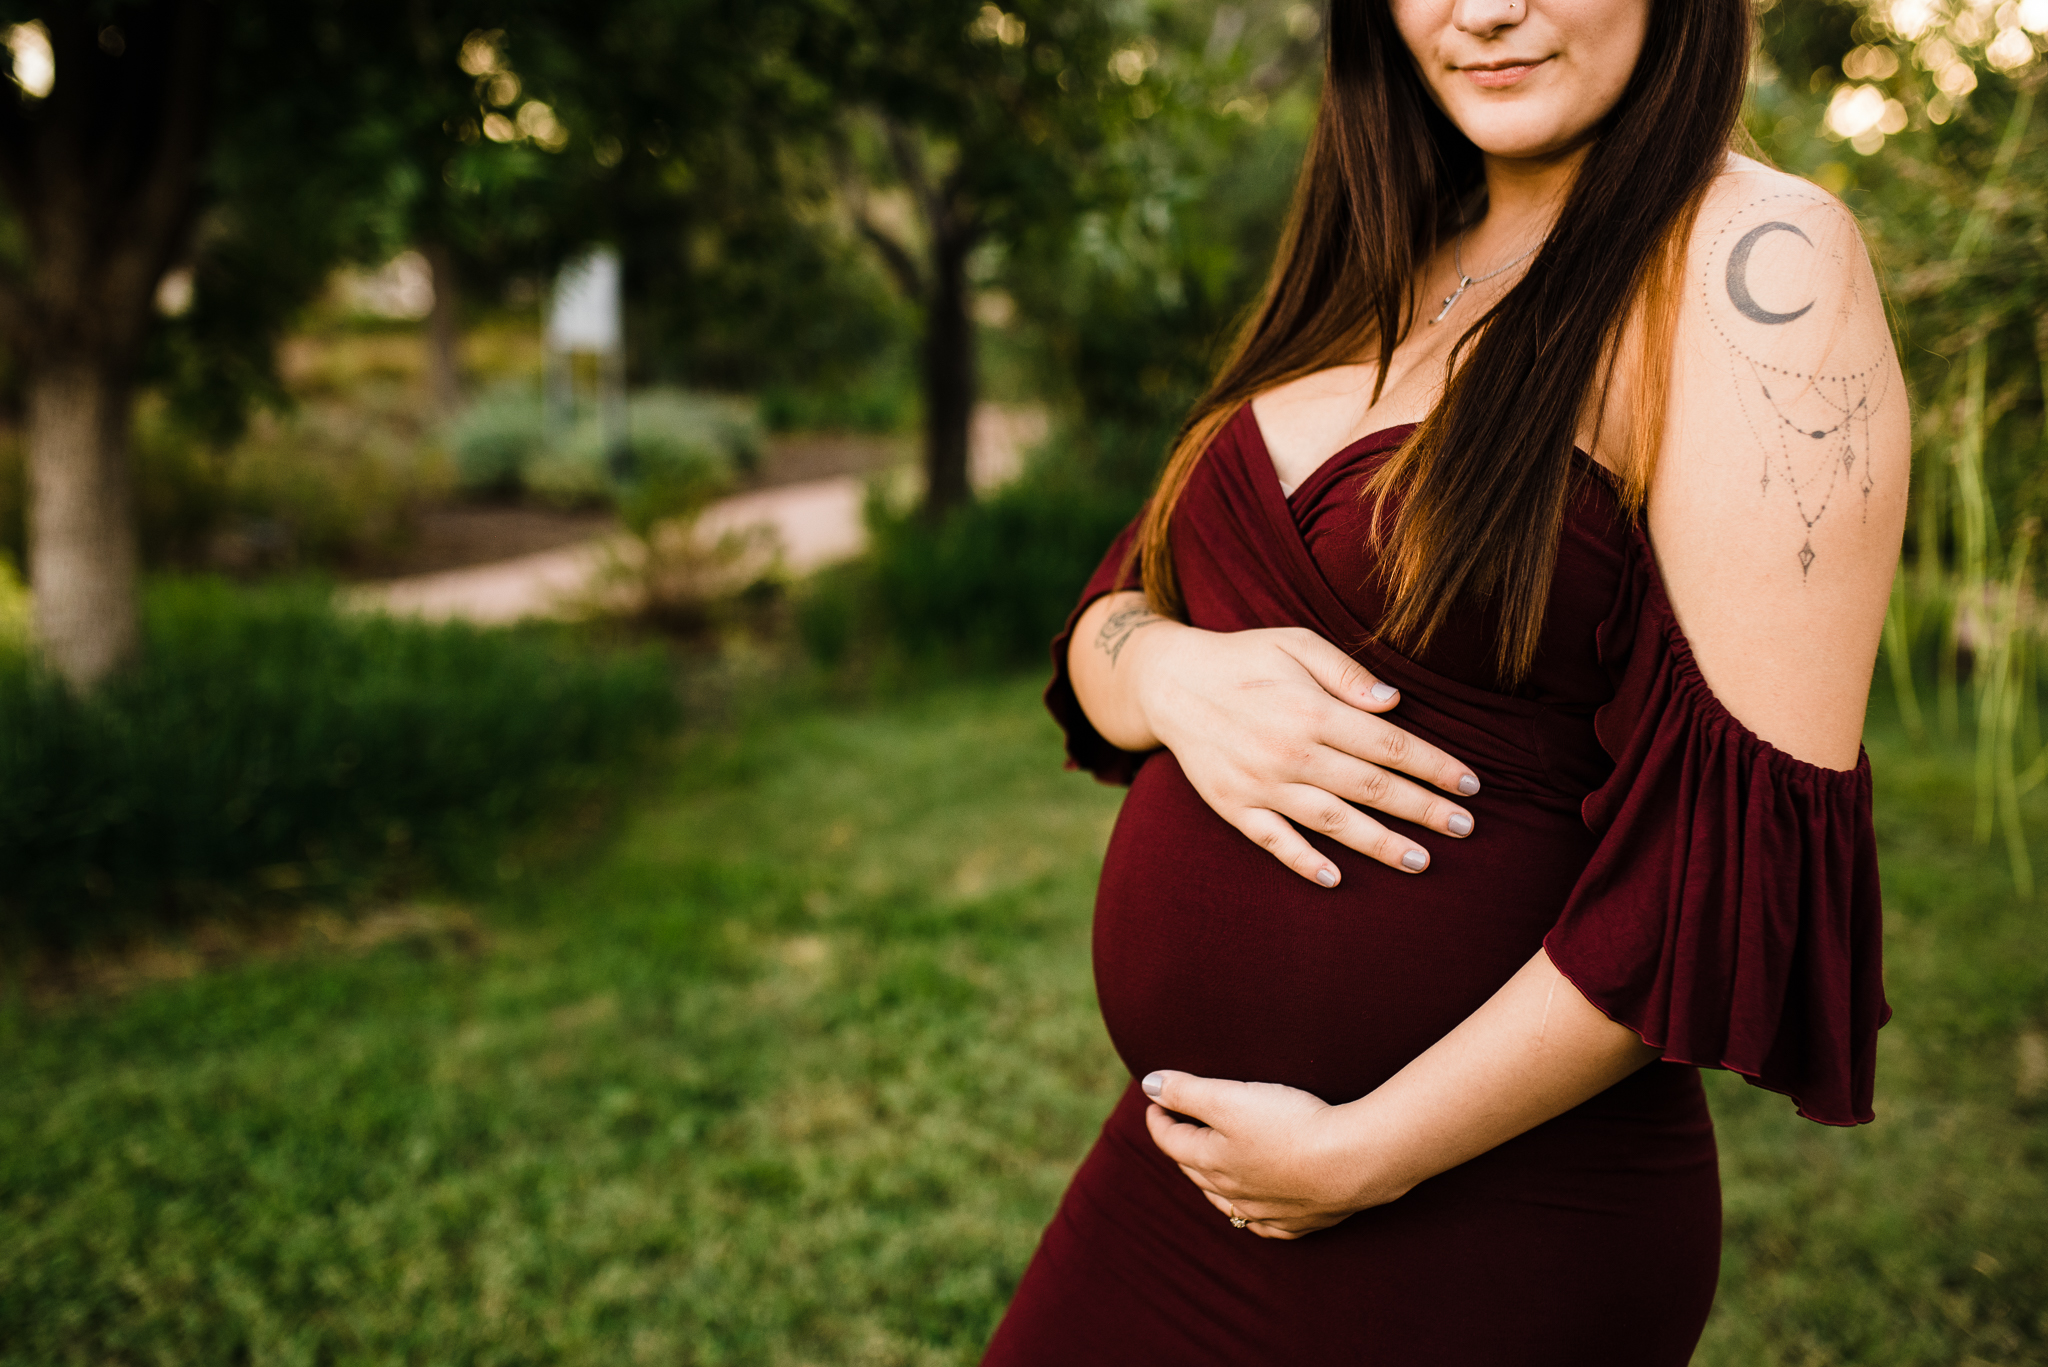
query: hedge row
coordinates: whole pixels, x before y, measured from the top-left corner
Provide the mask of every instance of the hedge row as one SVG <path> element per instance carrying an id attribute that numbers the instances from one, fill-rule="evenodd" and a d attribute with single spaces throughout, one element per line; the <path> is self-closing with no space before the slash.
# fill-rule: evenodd
<path id="1" fill-rule="evenodd" d="M 400 863 L 451 867 L 542 811 L 574 777 L 623 760 L 675 721 L 673 678 L 659 651 L 597 650 L 564 631 L 478 629 L 342 614 L 321 587 L 235 588 L 212 581 L 160 584 L 147 597 L 145 663 L 89 696 L 74 695 L 17 650 L 0 652 L 0 936 L 63 945 L 137 918 L 173 919 L 226 893 L 344 885 Z"/>

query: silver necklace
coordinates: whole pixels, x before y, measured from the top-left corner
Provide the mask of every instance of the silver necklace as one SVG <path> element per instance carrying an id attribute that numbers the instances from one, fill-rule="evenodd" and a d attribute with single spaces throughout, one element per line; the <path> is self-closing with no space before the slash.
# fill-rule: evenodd
<path id="1" fill-rule="evenodd" d="M 1542 245 L 1541 241 L 1499 268 L 1478 277 L 1473 277 L 1466 274 L 1462 265 L 1462 243 L 1464 235 L 1461 231 L 1454 245 L 1454 264 L 1459 276 L 1459 284 L 1454 292 L 1444 298 L 1442 310 L 1428 321 L 1432 324 L 1440 322 L 1471 285 L 1490 280 L 1519 264 L 1535 253 Z"/>

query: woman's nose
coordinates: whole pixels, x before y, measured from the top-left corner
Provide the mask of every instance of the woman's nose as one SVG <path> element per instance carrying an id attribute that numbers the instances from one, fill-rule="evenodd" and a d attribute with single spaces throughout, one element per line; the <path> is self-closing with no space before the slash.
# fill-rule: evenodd
<path id="1" fill-rule="evenodd" d="M 1490 36 L 1521 21 L 1526 16 L 1528 0 L 1456 0 L 1452 15 L 1453 25 L 1462 31 L 1478 36 Z"/>

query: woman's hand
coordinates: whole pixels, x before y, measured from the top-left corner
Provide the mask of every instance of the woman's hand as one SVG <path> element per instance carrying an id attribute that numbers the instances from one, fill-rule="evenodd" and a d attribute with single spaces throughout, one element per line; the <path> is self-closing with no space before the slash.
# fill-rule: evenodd
<path id="1" fill-rule="evenodd" d="M 1153 1100 L 1145 1119 L 1155 1143 L 1226 1218 L 1245 1218 L 1248 1230 L 1265 1238 L 1292 1239 L 1336 1224 L 1358 1210 L 1396 1198 L 1401 1191 L 1377 1189 L 1358 1136 L 1353 1107 L 1332 1107 L 1309 1093 L 1281 1085 L 1208 1079 L 1177 1072 L 1154 1072 L 1144 1079 L 1144 1090 Z M 1202 1123 L 1175 1119 L 1176 1113 Z"/>
<path id="2" fill-rule="evenodd" d="M 1302 628 L 1266 629 L 1221 633 L 1192 628 L 1148 612 L 1137 593 L 1118 593 L 1099 600 L 1079 620 L 1069 650 L 1070 675 L 1083 708 L 1105 738 L 1127 750 L 1164 746 L 1174 754 L 1195 790 L 1226 821 L 1305 878 L 1333 888 L 1341 874 L 1290 822 L 1324 834 L 1391 867 L 1418 874 L 1429 866 L 1429 851 L 1350 805 L 1355 802 L 1459 839 L 1473 831 L 1472 814 L 1430 787 L 1471 797 L 1480 782 L 1464 764 L 1377 715 L 1398 705 L 1399 694 L 1327 641 Z"/>
<path id="3" fill-rule="evenodd" d="M 1306 1092 L 1275 1084 L 1222 1081 L 1169 1070 L 1149 1073 L 1141 1085 L 1150 1099 L 1146 1123 L 1155 1143 L 1226 1217 L 1242 1217 L 1262 1237 L 1291 1238 L 1332 1225 L 1359 1210 L 1393 1201 L 1431 1177 L 1458 1166 L 1598 1095 L 1659 1057 L 1660 1051 L 1594 1007 L 1539 949 L 1507 983 L 1452 1031 L 1363 1098 L 1335 1107 Z"/>

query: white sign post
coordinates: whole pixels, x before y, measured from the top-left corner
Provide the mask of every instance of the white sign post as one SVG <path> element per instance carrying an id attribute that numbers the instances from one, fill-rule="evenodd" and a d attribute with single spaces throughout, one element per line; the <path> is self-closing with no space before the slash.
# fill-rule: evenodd
<path id="1" fill-rule="evenodd" d="M 550 302 L 544 335 L 544 362 L 547 423 L 551 438 L 559 439 L 573 426 L 577 404 L 574 357 L 591 355 L 596 363 L 595 400 L 614 473 L 622 473 L 628 450 L 627 441 L 620 260 L 615 249 L 597 246 L 566 264 L 558 276 Z"/>

